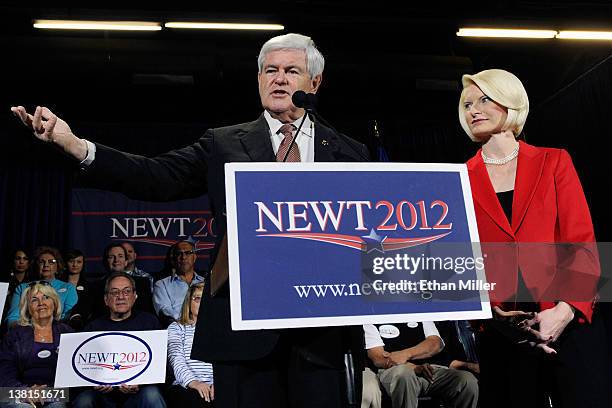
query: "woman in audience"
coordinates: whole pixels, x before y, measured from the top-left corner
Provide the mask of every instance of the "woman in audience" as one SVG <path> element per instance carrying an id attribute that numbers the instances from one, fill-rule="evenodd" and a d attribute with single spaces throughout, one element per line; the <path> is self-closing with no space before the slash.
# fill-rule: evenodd
<path id="1" fill-rule="evenodd" d="M 8 332 L 0 348 L 0 386 L 9 388 L 24 387 L 38 388 L 47 387 L 53 387 L 55 376 L 57 360 L 57 352 L 61 334 L 73 331 L 70 327 L 58 321 L 62 307 L 58 295 L 49 282 L 45 281 L 27 283 L 23 292 L 19 305 L 19 324 Z M 55 407 L 66 405 L 56 402 L 48 405 Z"/>
<path id="2" fill-rule="evenodd" d="M 196 360 L 192 360 L 190 356 L 195 328 L 198 316 L 198 311 L 204 288 L 204 284 L 198 284 L 190 287 L 184 300 L 179 321 L 171 323 L 168 329 L 168 349 L 169 361 L 174 373 L 175 380 L 167 393 L 167 401 L 169 406 L 194 407 L 212 406 L 211 402 L 214 398 L 213 369 L 211 364 Z"/>
<path id="3" fill-rule="evenodd" d="M 23 282 L 28 282 L 28 273 L 30 265 L 29 258 L 25 250 L 21 249 L 18 249 L 12 253 L 10 260 L 10 269 L 8 279 L 9 286 L 5 303 L 3 315 L 5 315 L 10 305 L 12 295 L 17 287 Z"/>
<path id="4" fill-rule="evenodd" d="M 59 296 L 62 314 L 60 319 L 64 319 L 69 316 L 72 309 L 77 302 L 77 293 L 74 286 L 66 282 L 56 279 L 56 275 L 63 269 L 64 265 L 61 255 L 57 249 L 43 246 L 36 249 L 33 256 L 34 264 L 33 276 L 37 276 L 42 281 L 48 282 L 55 290 Z M 10 327 L 16 325 L 19 318 L 19 308 L 21 295 L 27 289 L 27 284 L 23 283 L 16 287 L 14 295 L 11 300 L 9 311 L 6 320 Z"/>
<path id="5" fill-rule="evenodd" d="M 72 249 L 66 252 L 65 257 L 67 266 L 62 276 L 62 280 L 71 284 L 75 287 L 78 297 L 78 301 L 71 311 L 68 323 L 72 327 L 77 331 L 81 330 L 86 322 L 91 318 L 93 303 L 93 295 L 90 286 L 85 277 L 85 258 L 83 253 L 77 249 Z"/>
<path id="6" fill-rule="evenodd" d="M 28 272 L 30 265 L 29 258 L 25 250 L 21 249 L 17 249 L 13 254 L 13 256 L 11 259 L 11 268 L 9 278 L 9 294 L 13 293 L 16 287 L 23 282 L 27 281 Z"/>
<path id="7" fill-rule="evenodd" d="M 566 150 L 532 146 L 519 139 L 529 111 L 528 97 L 521 81 L 511 73 L 497 68 L 462 77 L 463 88 L 458 107 L 461 125 L 470 138 L 481 145 L 481 149 L 467 163 L 480 240 L 483 244 L 487 279 L 496 286 L 490 293 L 495 319 L 485 321 L 478 335 L 481 382 L 480 405 L 484 407 L 548 407 L 551 400 L 555 407 L 608 407 L 606 380 L 604 329 L 595 307 L 595 293 L 599 275 L 595 238 L 588 205 L 572 160 Z"/>

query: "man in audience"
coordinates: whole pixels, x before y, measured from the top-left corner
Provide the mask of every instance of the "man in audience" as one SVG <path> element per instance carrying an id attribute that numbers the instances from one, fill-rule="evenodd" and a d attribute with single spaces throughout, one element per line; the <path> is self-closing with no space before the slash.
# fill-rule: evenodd
<path id="1" fill-rule="evenodd" d="M 416 408 L 419 396 L 430 396 L 442 399 L 446 407 L 475 408 L 478 400 L 478 384 L 474 376 L 466 371 L 449 368 L 436 364 L 435 356 L 443 349 L 444 344 L 434 322 L 410 322 L 400 324 L 364 325 L 366 349 L 380 382 L 391 398 L 393 408 Z"/>
<path id="2" fill-rule="evenodd" d="M 137 258 L 137 253 L 133 245 L 129 242 L 126 241 L 121 243 L 121 246 L 125 249 L 127 257 L 126 262 L 125 272 L 129 274 L 134 277 L 144 277 L 149 279 L 151 288 L 153 289 L 154 280 L 152 275 L 137 267 L 135 263 Z"/>
<path id="3" fill-rule="evenodd" d="M 134 279 L 129 275 L 123 272 L 113 272 L 106 280 L 104 290 L 104 302 L 109 311 L 108 316 L 98 318 L 86 325 L 84 331 L 131 331 L 154 330 L 160 329 L 159 322 L 155 316 L 149 313 L 134 310 L 133 306 L 138 296 Z M 118 404 L 123 404 L 127 406 L 132 406 L 154 408 L 165 408 L 166 404 L 157 385 L 130 385 L 122 384 L 118 387 L 106 386 L 98 386 L 80 393 L 73 402 L 74 407 L 79 408 L 99 406 L 108 407 L 113 407 Z"/>
<path id="4" fill-rule="evenodd" d="M 165 326 L 179 319 L 184 298 L 189 286 L 204 282 L 204 278 L 196 273 L 194 267 L 195 267 L 196 255 L 194 246 L 191 242 L 185 241 L 179 241 L 174 247 L 172 254 L 174 261 L 177 266 L 176 271 L 173 275 L 160 280 L 155 283 L 153 295 L 153 301 L 154 307 L 160 319 Z"/>
<path id="5" fill-rule="evenodd" d="M 108 276 L 113 273 L 122 272 L 130 276 L 135 282 L 135 288 L 138 293 L 138 297 L 135 304 L 137 310 L 153 313 L 152 293 L 150 280 L 144 277 L 132 275 L 126 271 L 127 261 L 127 252 L 123 246 L 119 243 L 111 243 L 104 249 L 103 262 Z M 95 299 L 94 316 L 102 316 L 106 311 L 105 305 L 100 301 L 103 289 L 99 284 L 96 291 L 98 297 Z"/>
<path id="6" fill-rule="evenodd" d="M 451 368 L 462 370 L 468 370 L 478 378 L 480 373 L 480 369 L 478 357 L 476 351 L 475 337 L 471 326 L 469 322 L 465 320 L 458 320 L 456 321 L 445 321 L 437 322 L 436 325 L 439 330 L 446 345 L 442 353 L 445 359 L 444 364 Z"/>

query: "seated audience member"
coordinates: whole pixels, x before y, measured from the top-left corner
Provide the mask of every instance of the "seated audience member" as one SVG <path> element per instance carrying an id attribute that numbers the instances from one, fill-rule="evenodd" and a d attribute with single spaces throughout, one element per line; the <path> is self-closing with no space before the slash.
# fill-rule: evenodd
<path id="1" fill-rule="evenodd" d="M 180 241 L 175 246 L 173 254 L 177 268 L 173 275 L 162 279 L 156 282 L 153 294 L 153 302 L 155 310 L 162 322 L 168 322 L 164 326 L 179 319 L 184 299 L 189 287 L 203 282 L 204 278 L 196 273 L 194 269 L 196 258 L 195 249 L 192 243 L 185 241 Z"/>
<path id="2" fill-rule="evenodd" d="M 176 269 L 176 260 L 174 257 L 174 249 L 177 243 L 175 243 L 169 247 L 166 253 L 163 266 L 161 270 L 157 272 L 155 279 L 160 280 L 166 277 L 171 276 L 175 273 Z"/>
<path id="3" fill-rule="evenodd" d="M 126 253 L 126 263 L 125 272 L 129 274 L 134 277 L 143 277 L 149 279 L 151 289 L 153 289 L 154 280 L 152 275 L 137 267 L 135 263 L 137 258 L 137 253 L 134 247 L 131 243 L 126 241 L 121 243 L 121 246 L 125 249 Z"/>
<path id="4" fill-rule="evenodd" d="M 366 347 L 368 356 L 377 372 L 378 379 L 391 398 L 393 408 L 406 408 L 417 407 L 419 396 L 429 396 L 442 399 L 446 407 L 476 408 L 478 398 L 478 384 L 474 376 L 469 372 L 445 367 L 436 363 L 435 356 L 443 349 L 444 344 L 436 327 L 433 322 L 420 323 L 412 322 L 408 323 L 376 325 L 364 325 Z"/>
<path id="5" fill-rule="evenodd" d="M 380 384 L 377 376 L 374 371 L 370 368 L 366 367 L 363 372 L 363 384 L 362 395 L 361 408 L 381 408 L 382 404 L 382 393 L 380 388 Z"/>
<path id="6" fill-rule="evenodd" d="M 56 275 L 65 267 L 61 255 L 57 249 L 50 247 L 38 247 L 34 253 L 34 276 L 49 283 L 57 293 L 60 299 L 61 311 L 61 320 L 65 319 L 69 317 L 72 309 L 77 302 L 78 299 L 76 290 L 74 286 L 66 282 L 56 279 Z M 19 318 L 19 308 L 21 295 L 27 287 L 28 283 L 21 283 L 15 290 L 6 320 L 10 327 L 16 325 Z"/>
<path id="7" fill-rule="evenodd" d="M 204 284 L 200 283 L 189 287 L 184 298 L 179 320 L 168 327 L 168 358 L 174 373 L 175 380 L 167 393 L 168 405 L 182 407 L 207 407 L 214 398 L 213 373 L 213 368 L 211 364 L 196 360 L 190 358 L 192 345 Z"/>
<path id="8" fill-rule="evenodd" d="M 472 328 L 469 322 L 465 320 L 458 320 L 454 321 L 448 321 L 436 322 L 436 325 L 445 343 L 445 347 L 441 354 L 444 360 L 443 364 L 451 368 L 470 371 L 478 377 L 480 369 L 476 352 L 475 336 Z"/>
<path id="9" fill-rule="evenodd" d="M 138 296 L 133 278 L 124 272 L 115 272 L 108 277 L 105 284 L 104 302 L 109 310 L 109 315 L 94 320 L 85 326 L 85 331 L 129 331 L 156 330 L 160 328 L 157 318 L 150 313 L 134 310 L 133 306 Z M 126 407 L 165 407 L 166 405 L 157 386 L 153 385 L 130 385 L 122 384 L 118 387 L 106 386 L 98 386 L 80 393 L 73 402 L 73 407 L 81 408 L 86 407 L 113 407 L 118 404 L 122 404 Z"/>
<path id="10" fill-rule="evenodd" d="M 72 249 L 66 252 L 65 257 L 67 266 L 65 272 L 62 276 L 63 280 L 73 285 L 77 291 L 78 297 L 78 301 L 71 311 L 70 317 L 67 323 L 76 330 L 80 331 L 85 323 L 90 320 L 92 312 L 93 302 L 93 294 L 89 283 L 85 277 L 85 258 L 83 253 L 77 249 Z"/>
<path id="11" fill-rule="evenodd" d="M 3 314 L 2 316 L 6 316 L 11 300 L 12 295 L 19 284 L 28 281 L 28 275 L 30 263 L 26 251 L 22 249 L 18 249 L 11 253 L 9 271 L 7 278 L 9 285 L 5 302 Z M 6 281 L 3 278 L 2 281 Z"/>
<path id="12" fill-rule="evenodd" d="M 17 250 L 13 252 L 13 256 L 11 257 L 10 268 L 8 279 L 9 287 L 8 292 L 9 296 L 13 293 L 16 287 L 23 282 L 27 282 L 28 276 L 28 272 L 30 265 L 29 258 L 25 250 L 21 249 L 17 249 Z"/>
<path id="13" fill-rule="evenodd" d="M 68 333 L 74 331 L 67 325 L 59 322 L 62 305 L 57 293 L 47 280 L 27 284 L 20 297 L 18 325 L 11 329 L 4 339 L 0 351 L 0 386 L 9 388 L 24 387 L 40 388 L 54 386 L 60 336 L 63 333 Z M 58 402 L 47 404 L 55 407 L 66 406 Z M 27 404 L 15 406 L 35 406 Z"/>
<path id="14" fill-rule="evenodd" d="M 138 297 L 134 306 L 137 310 L 153 313 L 154 311 L 152 300 L 152 296 L 151 283 L 149 279 L 145 277 L 134 276 L 126 271 L 127 261 L 127 252 L 121 244 L 117 243 L 111 243 L 105 247 L 102 261 L 106 270 L 107 276 L 117 272 L 122 272 L 128 274 L 135 282 L 135 287 L 138 294 Z M 95 318 L 101 316 L 107 312 L 105 305 L 101 301 L 104 290 L 102 285 L 98 284 L 95 297 L 93 314 Z"/>

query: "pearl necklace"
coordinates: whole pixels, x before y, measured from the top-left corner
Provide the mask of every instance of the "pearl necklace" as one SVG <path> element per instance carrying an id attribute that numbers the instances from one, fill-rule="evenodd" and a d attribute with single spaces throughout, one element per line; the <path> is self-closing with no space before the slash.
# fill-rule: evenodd
<path id="1" fill-rule="evenodd" d="M 491 158 L 485 155 L 484 151 L 481 150 L 481 155 L 485 164 L 499 165 L 503 165 L 509 162 L 518 156 L 519 150 L 520 145 L 517 145 L 517 146 L 510 154 L 505 157 L 499 159 Z"/>

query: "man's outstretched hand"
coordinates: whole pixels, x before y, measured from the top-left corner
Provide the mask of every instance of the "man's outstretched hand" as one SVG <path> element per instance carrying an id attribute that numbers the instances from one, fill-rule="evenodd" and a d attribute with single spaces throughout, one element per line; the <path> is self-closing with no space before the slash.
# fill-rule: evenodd
<path id="1" fill-rule="evenodd" d="M 87 145 L 85 141 L 75 136 L 66 122 L 54 114 L 48 108 L 38 106 L 33 115 L 28 113 L 23 106 L 10 107 L 14 115 L 18 117 L 25 126 L 29 128 L 38 139 L 45 142 L 52 143 L 60 148 L 69 155 L 80 161 L 84 160 L 87 155 Z"/>

